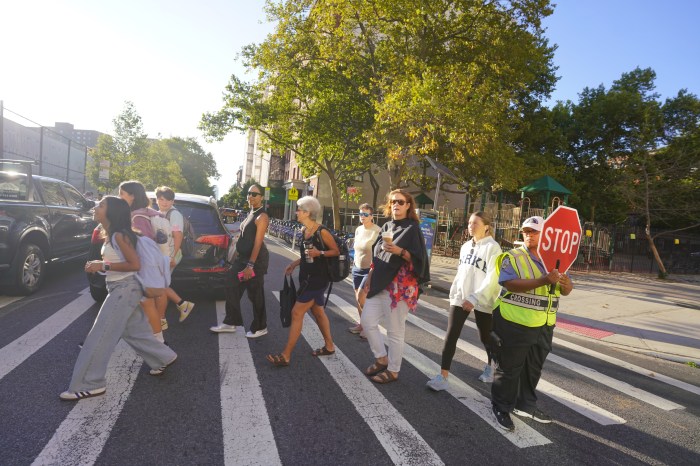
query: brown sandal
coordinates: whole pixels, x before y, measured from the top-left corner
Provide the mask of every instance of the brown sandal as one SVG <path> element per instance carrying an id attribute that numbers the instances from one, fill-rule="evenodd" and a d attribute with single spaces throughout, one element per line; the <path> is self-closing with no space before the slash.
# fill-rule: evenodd
<path id="1" fill-rule="evenodd" d="M 327 356 L 335 354 L 335 350 L 331 351 L 330 351 L 324 346 L 321 348 L 317 349 L 312 352 L 312 356 Z"/>
<path id="2" fill-rule="evenodd" d="M 289 361 L 285 359 L 283 355 L 281 354 L 268 354 L 266 357 L 267 360 L 277 367 L 284 367 L 289 365 Z"/>
<path id="3" fill-rule="evenodd" d="M 371 378 L 372 381 L 376 383 L 383 384 L 389 383 L 398 380 L 398 376 L 394 375 L 391 371 L 385 370 Z"/>
<path id="4" fill-rule="evenodd" d="M 375 363 L 368 367 L 365 371 L 365 375 L 369 377 L 374 376 L 387 369 L 388 365 L 380 364 L 382 363 L 375 362 Z"/>

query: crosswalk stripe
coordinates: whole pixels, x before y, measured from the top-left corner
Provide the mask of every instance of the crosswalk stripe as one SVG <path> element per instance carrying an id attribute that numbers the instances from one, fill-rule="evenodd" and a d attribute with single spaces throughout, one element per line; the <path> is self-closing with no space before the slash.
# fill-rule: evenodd
<path id="1" fill-rule="evenodd" d="M 599 359 L 653 379 L 681 389 L 696 395 L 700 395 L 700 387 L 693 385 L 636 365 L 624 361 L 567 341 L 559 339 L 555 339 L 555 343 L 581 353 L 589 355 Z"/>
<path id="2" fill-rule="evenodd" d="M 0 379 L 4 378 L 6 375 L 54 338 L 96 303 L 89 295 L 81 295 L 29 331 L 12 342 L 0 349 Z"/>
<path id="3" fill-rule="evenodd" d="M 221 407 L 224 454 L 224 464 L 229 465 L 239 464 L 254 465 L 282 465 L 264 399 L 247 338 L 245 336 L 241 326 L 236 333 L 219 333 L 219 351 Z M 217 322 L 222 322 L 225 315 L 225 301 L 216 301 Z"/>
<path id="4" fill-rule="evenodd" d="M 577 396 L 552 384 L 541 378 L 538 384 L 538 390 L 586 417 L 602 425 L 622 424 L 626 422 L 624 419 Z M 459 338 L 456 345 L 459 349 L 484 362 L 487 362 L 487 356 L 485 351 Z M 444 340 L 445 332 L 413 315 L 409 315 L 408 320 L 415 325 L 442 340 Z"/>
<path id="5" fill-rule="evenodd" d="M 394 463 L 402 465 L 440 465 L 444 464 L 437 454 L 411 425 L 382 394 L 374 384 L 336 346 L 335 356 L 319 358 L 342 391 L 369 427 Z M 324 346 L 325 342 L 313 319 L 307 313 L 304 318 L 303 336 L 313 348 Z M 275 292 L 275 296 L 279 301 L 279 293 Z"/>
<path id="6" fill-rule="evenodd" d="M 87 465 L 95 463 L 106 443 L 124 405 L 132 389 L 142 364 L 142 360 L 124 341 L 120 341 L 116 348 L 108 366 L 107 377 L 107 390 L 104 395 L 79 401 L 60 425 L 42 451 L 34 461 L 32 465 Z"/>
<path id="7" fill-rule="evenodd" d="M 448 392 L 461 403 L 481 418 L 515 445 L 521 448 L 550 444 L 551 441 L 516 417 L 512 420 L 516 426 L 515 432 L 508 432 L 498 427 L 491 411 L 491 400 L 483 395 L 455 376 L 451 374 Z M 403 358 L 429 378 L 434 374 L 438 373 L 440 369 L 439 365 L 428 358 L 410 345 L 405 345 Z M 331 302 L 352 320 L 358 318 L 357 307 L 336 295 L 330 297 Z M 385 330 L 381 328 L 382 333 L 386 334 Z"/>
<path id="8" fill-rule="evenodd" d="M 684 409 L 684 406 L 633 386 L 627 383 L 601 373 L 597 371 L 557 355 L 550 353 L 547 360 L 553 362 L 590 379 L 607 386 L 620 392 L 667 411 L 678 409 Z M 448 312 L 429 303 L 428 308 L 446 317 Z M 467 320 L 467 325 L 474 329 L 477 329 L 476 323 Z M 561 340 L 555 337 L 553 341 L 560 345 Z"/>

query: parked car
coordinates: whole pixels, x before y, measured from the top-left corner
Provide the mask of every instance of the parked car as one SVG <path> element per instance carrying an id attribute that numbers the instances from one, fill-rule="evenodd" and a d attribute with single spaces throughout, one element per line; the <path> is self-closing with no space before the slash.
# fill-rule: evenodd
<path id="1" fill-rule="evenodd" d="M 0 280 L 14 293 L 26 295 L 36 292 L 43 285 L 49 261 L 53 264 L 87 257 L 91 244 L 91 236 L 96 224 L 93 218 L 94 202 L 86 199 L 75 187 L 61 180 L 32 174 L 33 161 L 25 161 L 1 159 L 3 169 L 0 173 Z M 16 166 L 24 173 L 13 171 Z"/>
<path id="2" fill-rule="evenodd" d="M 193 252 L 188 255 L 184 255 L 182 260 L 173 273 L 171 286 L 183 297 L 188 297 L 205 292 L 213 295 L 217 299 L 223 299 L 225 281 L 231 266 L 227 260 L 234 247 L 232 235 L 224 225 L 218 211 L 215 198 L 198 195 L 179 193 L 175 197 L 175 206 L 191 225 L 195 235 Z M 107 294 L 104 275 L 98 273 L 87 274 L 91 296 L 97 301 L 103 301 Z M 96 228 L 92 236 L 92 246 L 90 250 L 90 260 L 100 260 L 103 241 L 100 237 L 100 229 Z M 153 207 L 157 209 L 154 192 L 148 193 L 153 203 Z"/>

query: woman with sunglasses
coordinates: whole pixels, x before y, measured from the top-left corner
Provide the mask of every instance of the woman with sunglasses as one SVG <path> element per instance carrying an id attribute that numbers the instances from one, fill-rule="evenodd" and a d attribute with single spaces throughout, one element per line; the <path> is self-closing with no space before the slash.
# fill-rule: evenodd
<path id="1" fill-rule="evenodd" d="M 369 204 L 365 203 L 360 205 L 358 213 L 361 223 L 355 231 L 353 248 L 354 250 L 354 261 L 352 272 L 354 287 L 358 304 L 358 311 L 361 316 L 362 310 L 362 305 L 360 301 L 358 292 L 362 282 L 369 272 L 372 261 L 372 249 L 379 235 L 381 228 L 373 222 L 372 214 L 374 210 Z M 362 329 L 362 327 L 360 323 L 347 329 L 354 334 L 359 334 L 361 338 L 366 338 Z"/>
<path id="2" fill-rule="evenodd" d="M 268 334 L 267 327 L 264 294 L 264 276 L 267 272 L 269 260 L 269 253 L 264 243 L 264 237 L 269 224 L 269 217 L 265 210 L 263 197 L 264 189 L 261 185 L 254 183 L 248 188 L 247 199 L 251 210 L 240 226 L 240 236 L 236 243 L 236 249 L 231 270 L 231 275 L 225 286 L 226 298 L 226 316 L 221 324 L 211 327 L 210 331 L 217 333 L 232 333 L 236 331 L 236 326 L 243 326 L 240 302 L 243 292 L 246 288 L 253 307 L 253 320 L 245 337 L 256 338 Z"/>
<path id="3" fill-rule="evenodd" d="M 406 190 L 398 189 L 389 192 L 383 214 L 392 219 L 383 226 L 380 236 L 374 247 L 374 255 L 370 271 L 360 292 L 360 301 L 366 295 L 361 318 L 361 323 L 376 361 L 364 371 L 374 382 L 383 384 L 396 381 L 400 370 L 404 346 L 405 324 L 409 310 L 415 311 L 419 295 L 419 284 L 429 281 L 429 263 L 424 239 L 420 227 L 413 197 Z M 378 327 L 382 319 L 387 331 L 388 353 Z"/>

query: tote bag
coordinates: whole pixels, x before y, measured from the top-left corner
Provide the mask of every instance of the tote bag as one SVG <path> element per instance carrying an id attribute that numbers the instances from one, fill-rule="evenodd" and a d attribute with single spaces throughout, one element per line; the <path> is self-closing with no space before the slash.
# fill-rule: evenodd
<path id="1" fill-rule="evenodd" d="M 292 277 L 285 275 L 283 288 L 280 292 L 280 317 L 282 325 L 285 328 L 291 326 L 291 312 L 297 298 L 297 291 Z"/>

